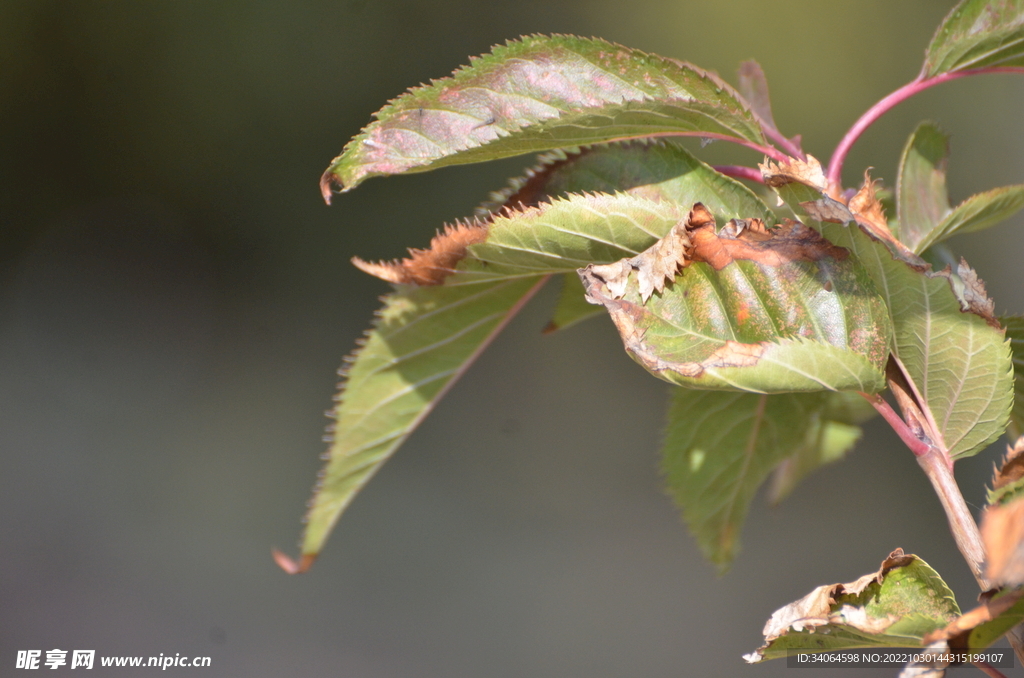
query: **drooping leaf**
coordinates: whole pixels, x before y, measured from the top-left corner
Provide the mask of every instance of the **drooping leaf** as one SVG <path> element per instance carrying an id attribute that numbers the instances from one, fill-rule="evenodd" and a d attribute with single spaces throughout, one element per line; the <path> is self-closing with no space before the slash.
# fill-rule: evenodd
<path id="1" fill-rule="evenodd" d="M 876 412 L 869 402 L 857 393 L 849 392 L 825 393 L 823 410 L 808 419 L 808 426 L 804 441 L 795 451 L 780 462 L 772 474 L 769 496 L 770 503 L 778 503 L 794 490 L 799 482 L 819 467 L 842 459 L 853 447 L 862 435 L 860 424 L 875 416 Z"/>
<path id="2" fill-rule="evenodd" d="M 949 148 L 948 143 L 949 137 L 932 122 L 922 122 L 912 134 L 904 148 L 900 163 L 897 185 L 898 230 L 894 234 L 913 251 L 920 254 L 928 245 L 918 246 L 929 237 L 950 211 L 946 182 L 946 174 Z"/>
<path id="3" fill-rule="evenodd" d="M 830 393 L 796 393 L 772 395 L 710 391 L 674 388 L 662 453 L 662 466 L 670 492 L 707 558 L 724 569 L 737 553 L 740 530 L 758 488 L 776 465 L 804 443 L 808 430 L 813 427 Z"/>
<path id="4" fill-rule="evenodd" d="M 850 583 L 819 587 L 803 598 L 778 609 L 764 627 L 765 645 L 743 658 L 752 663 L 788 656 L 790 652 L 824 652 L 846 649 L 880 647 L 923 647 L 932 642 L 929 635 L 945 628 L 961 614 L 950 590 L 934 570 L 917 556 L 905 554 L 898 548 L 882 564 L 878 572 L 866 575 Z"/>
<path id="5" fill-rule="evenodd" d="M 414 250 L 408 260 L 380 264 L 358 263 L 362 269 L 399 285 L 399 291 L 386 298 L 386 305 L 348 371 L 341 404 L 337 407 L 330 458 L 313 500 L 299 565 L 279 554 L 278 561 L 289 571 L 306 570 L 321 548 L 336 520 L 357 492 L 427 414 L 446 389 L 535 290 L 539 279 L 553 273 L 570 272 L 591 261 L 608 262 L 639 251 L 655 242 L 681 218 L 681 207 L 671 202 L 656 202 L 624 194 L 573 196 L 468 224 L 456 225 L 435 238 L 429 250 Z"/>
<path id="6" fill-rule="evenodd" d="M 926 57 L 922 71 L 922 77 L 933 77 L 944 73 L 995 66 L 1024 66 L 1024 3 L 1020 0 L 961 0 L 944 19 L 926 50 Z"/>
<path id="7" fill-rule="evenodd" d="M 404 289 L 388 295 L 374 325 L 348 366 L 331 429 L 332 441 L 326 465 L 312 499 L 298 565 L 277 553 L 277 561 L 290 572 L 307 570 L 321 550 L 336 521 L 360 489 L 421 422 L 453 382 L 541 284 L 537 279 L 513 279 L 479 284 L 429 286 Z"/>
<path id="8" fill-rule="evenodd" d="M 448 77 L 408 91 L 377 113 L 376 119 L 348 144 L 342 154 L 332 162 L 321 183 L 328 199 L 332 182 L 347 192 L 369 177 L 430 170 L 444 166 L 483 161 L 554 149 L 660 134 L 704 135 L 764 144 L 761 127 L 733 89 L 717 77 L 686 63 L 647 54 L 600 40 L 558 35 L 537 35 L 498 46 Z"/>
<path id="9" fill-rule="evenodd" d="M 1014 400 L 1008 430 L 1013 439 L 1024 435 L 1024 316 L 1003 316 L 998 319 L 1006 330 L 1006 336 L 1009 341 L 1012 355 L 1012 362 L 1014 370 Z"/>
<path id="10" fill-rule="evenodd" d="M 889 350 L 889 315 L 868 277 L 848 252 L 822 239 L 815 231 L 790 221 L 770 233 L 758 222 L 731 222 L 718 234 L 710 214 L 699 204 L 665 238 L 640 255 L 607 265 L 591 265 L 579 271 L 590 301 L 607 307 L 630 355 L 655 376 L 685 386 L 766 393 L 826 390 L 880 391 L 884 382 L 882 370 Z"/>
<path id="11" fill-rule="evenodd" d="M 894 335 L 893 353 L 910 381 L 937 443 L 947 450 L 953 459 L 974 455 L 1003 434 L 1013 402 L 1013 368 L 1002 328 L 992 314 L 993 305 L 975 272 L 962 261 L 956 273 L 948 270 L 937 272 L 891 235 L 884 223 L 878 223 L 858 210 L 820 193 L 816 200 L 802 200 L 816 189 L 803 180 L 774 181 L 770 172 L 766 172 L 766 179 L 793 208 L 804 215 L 831 242 L 850 250 L 866 269 L 891 312 Z"/>

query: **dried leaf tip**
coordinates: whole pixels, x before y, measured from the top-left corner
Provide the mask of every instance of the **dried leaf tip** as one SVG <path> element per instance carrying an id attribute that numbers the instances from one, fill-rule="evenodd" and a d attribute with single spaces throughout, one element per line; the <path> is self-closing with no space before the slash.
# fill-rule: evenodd
<path id="1" fill-rule="evenodd" d="M 288 574 L 300 574 L 308 571 L 316 559 L 316 555 L 312 554 L 303 554 L 298 562 L 297 562 L 282 552 L 277 549 L 272 549 L 272 556 L 278 566 Z"/>
<path id="2" fill-rule="evenodd" d="M 995 317 L 995 310 L 994 301 L 989 297 L 983 280 L 979 278 L 974 270 L 973 270 L 962 257 L 957 269 L 957 275 L 963 283 L 963 288 L 958 295 L 960 299 L 962 311 L 973 313 L 981 317 L 990 325 L 998 329 L 1002 329 L 1001 325 Z"/>
<path id="3" fill-rule="evenodd" d="M 355 256 L 352 260 L 353 265 L 369 274 L 394 284 L 411 284 L 420 286 L 441 285 L 447 276 L 453 273 L 458 262 L 465 258 L 470 245 L 482 242 L 486 239 L 490 227 L 484 222 L 474 222 L 468 224 L 460 223 L 453 226 L 449 225 L 432 239 L 429 249 L 409 249 L 410 256 L 402 260 L 394 260 L 390 262 L 367 262 Z"/>
<path id="4" fill-rule="evenodd" d="M 777 163 L 770 160 L 758 165 L 767 186 L 777 188 L 794 182 L 806 185 L 825 193 L 829 192 L 829 184 L 820 162 L 814 157 L 808 154 L 806 161 L 794 158 Z"/>
<path id="5" fill-rule="evenodd" d="M 635 257 L 618 261 L 610 264 L 596 265 L 592 264 L 579 271 L 582 277 L 593 276 L 604 283 L 613 299 L 618 299 L 624 296 L 629 275 L 633 270 L 637 270 L 637 281 L 642 301 L 646 303 L 655 291 L 662 292 L 667 282 L 674 279 L 679 269 L 687 264 L 687 254 L 691 246 L 690 232 L 710 225 L 713 231 L 715 220 L 703 204 L 695 203 L 684 222 L 677 223 L 666 236 Z M 588 296 L 590 303 L 602 304 L 598 299 Z"/>
<path id="6" fill-rule="evenodd" d="M 883 208 L 876 196 L 876 181 L 870 177 L 870 168 L 864 172 L 864 181 L 860 189 L 848 200 L 848 208 L 857 218 L 858 222 L 872 229 L 875 234 L 891 242 L 896 241 L 888 226 L 887 219 Z"/>
<path id="7" fill-rule="evenodd" d="M 992 482 L 993 489 L 999 489 L 1024 478 L 1024 436 L 1020 436 L 1012 445 L 1008 445 L 1001 467 L 994 471 Z"/>

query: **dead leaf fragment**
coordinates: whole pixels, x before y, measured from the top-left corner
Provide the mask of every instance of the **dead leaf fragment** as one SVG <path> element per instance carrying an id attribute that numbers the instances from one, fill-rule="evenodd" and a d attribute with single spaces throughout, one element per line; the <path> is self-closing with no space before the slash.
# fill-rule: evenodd
<path id="1" fill-rule="evenodd" d="M 1013 587 L 1024 584 L 1024 497 L 1003 505 L 992 505 L 985 508 L 980 529 L 987 557 L 986 568 L 986 579 L 994 586 L 1006 586 Z"/>
<path id="2" fill-rule="evenodd" d="M 883 207 L 876 197 L 875 185 L 877 180 L 871 180 L 869 170 L 865 170 L 864 182 L 858 192 L 848 200 L 848 208 L 855 216 L 858 223 L 868 228 L 879 238 L 892 242 L 896 241 L 889 228 Z"/>
<path id="3" fill-rule="evenodd" d="M 770 160 L 758 165 L 765 182 L 769 187 L 776 188 L 795 182 L 809 186 L 824 193 L 828 192 L 829 184 L 819 160 L 808 154 L 806 161 L 793 158 L 777 163 Z"/>
<path id="4" fill-rule="evenodd" d="M 691 245 L 689 230 L 708 227 L 714 230 L 714 218 L 702 203 L 695 203 L 685 222 L 676 224 L 667 235 L 637 256 L 609 264 L 591 265 L 581 270 L 586 272 L 604 283 L 611 299 L 620 299 L 624 295 L 629 273 L 637 270 L 637 280 L 642 301 L 646 303 L 653 293 L 663 291 L 666 282 L 674 279 L 679 269 L 687 264 L 687 251 Z M 597 298 L 588 296 L 591 303 L 602 304 Z"/>
<path id="5" fill-rule="evenodd" d="M 460 223 L 445 226 L 444 231 L 435 235 L 428 249 L 409 249 L 410 256 L 402 260 L 394 260 L 390 262 L 368 262 L 356 257 L 351 260 L 355 266 L 366 273 L 395 284 L 412 284 L 421 286 L 440 285 L 448 275 L 454 272 L 457 264 L 466 256 L 468 246 L 485 241 L 490 227 L 484 221 L 474 221 L 469 223 Z"/>
<path id="6" fill-rule="evenodd" d="M 886 573 L 895 568 L 909 565 L 917 556 L 904 554 L 902 548 L 896 548 L 882 563 L 877 572 L 865 575 L 849 583 L 819 586 L 806 596 L 777 610 L 768 621 L 763 630 L 766 644 L 787 633 L 790 629 L 798 631 L 831 623 L 845 623 L 871 633 L 880 633 L 893 623 L 894 619 L 869 618 L 853 611 L 859 609 L 845 605 L 833 614 L 832 609 L 838 598 L 844 595 L 858 595 L 873 583 L 881 583 Z"/>
<path id="7" fill-rule="evenodd" d="M 979 278 L 973 268 L 972 269 L 962 257 L 957 269 L 957 274 L 964 283 L 964 288 L 960 297 L 962 310 L 971 312 L 983 318 L 991 325 L 1001 327 L 994 315 L 994 301 L 988 296 L 984 281 Z"/>
<path id="8" fill-rule="evenodd" d="M 1017 481 L 1024 477 L 1024 435 L 1016 440 L 1012 446 L 1007 446 L 1007 451 L 1002 464 L 1000 468 L 994 471 L 992 483 L 993 489 L 999 489 Z"/>

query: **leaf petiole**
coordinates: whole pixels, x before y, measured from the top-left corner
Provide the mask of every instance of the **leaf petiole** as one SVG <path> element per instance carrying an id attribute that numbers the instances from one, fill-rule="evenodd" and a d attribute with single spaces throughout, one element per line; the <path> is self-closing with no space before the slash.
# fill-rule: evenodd
<path id="1" fill-rule="evenodd" d="M 987 67 L 968 70 L 944 73 L 931 78 L 918 78 L 894 91 L 879 101 L 862 115 L 845 134 L 833 153 L 828 166 L 827 177 L 830 185 L 837 186 L 841 184 L 842 167 L 846 157 L 854 144 L 863 133 L 884 114 L 905 100 L 935 85 L 968 76 L 992 73 L 1024 73 L 1024 67 Z"/>

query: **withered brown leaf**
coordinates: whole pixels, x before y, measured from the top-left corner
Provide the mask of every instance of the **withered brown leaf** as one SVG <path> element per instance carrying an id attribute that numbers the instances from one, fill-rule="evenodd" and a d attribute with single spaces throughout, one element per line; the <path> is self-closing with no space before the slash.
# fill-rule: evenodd
<path id="1" fill-rule="evenodd" d="M 770 187 L 775 188 L 783 186 L 789 183 L 797 182 L 817 189 L 823 192 L 828 192 L 829 184 L 819 160 L 808 154 L 806 161 L 793 158 L 777 163 L 770 160 L 759 165 L 766 184 Z"/>

